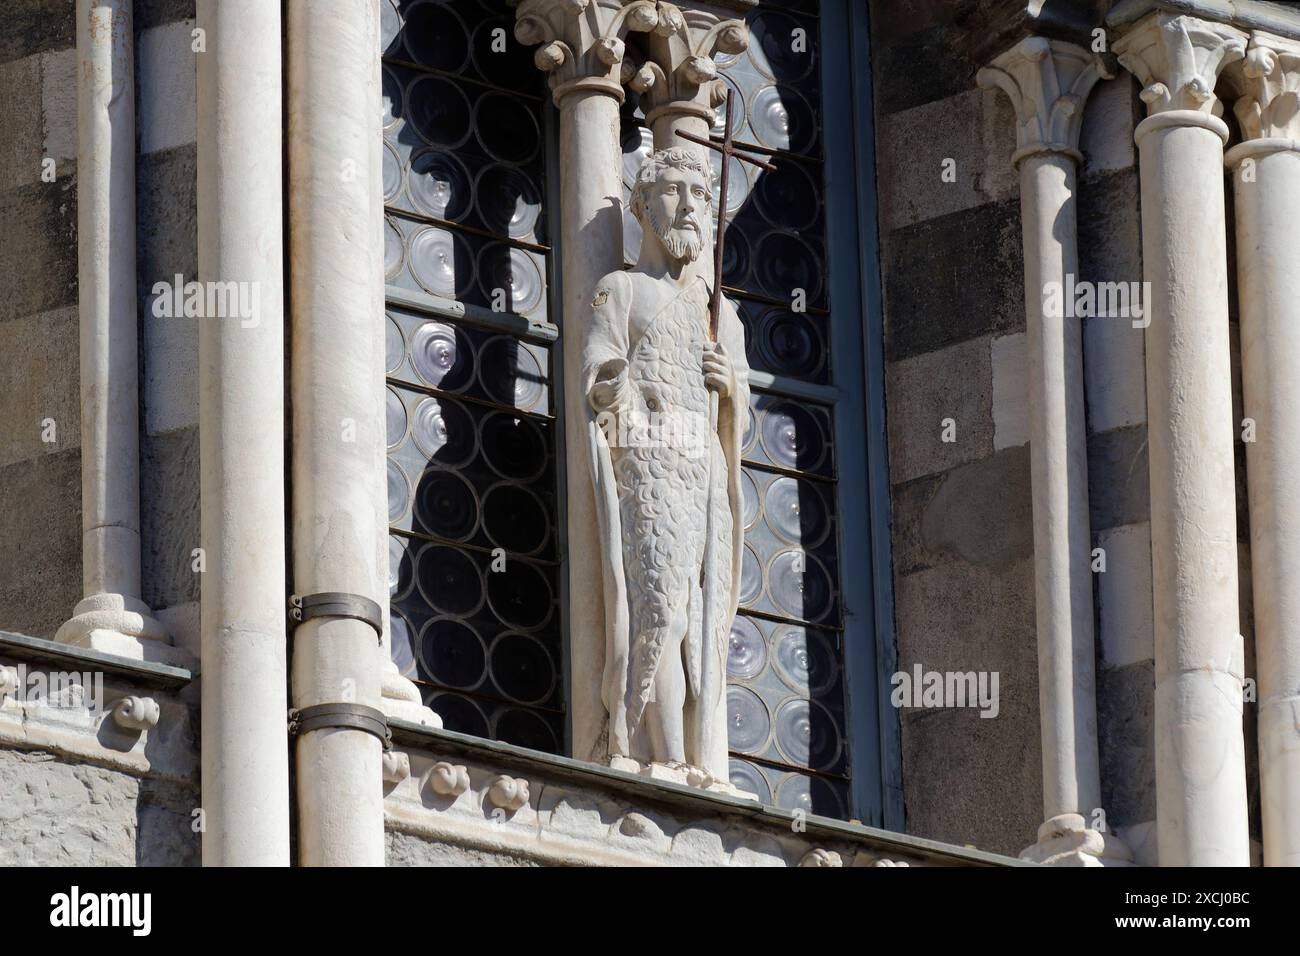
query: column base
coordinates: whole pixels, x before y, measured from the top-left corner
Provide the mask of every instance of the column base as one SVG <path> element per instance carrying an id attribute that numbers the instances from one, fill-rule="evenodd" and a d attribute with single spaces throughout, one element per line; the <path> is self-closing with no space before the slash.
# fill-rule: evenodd
<path id="1" fill-rule="evenodd" d="M 188 652 L 172 645 L 169 634 L 147 605 L 137 599 L 118 594 L 100 593 L 85 598 L 75 606 L 72 617 L 59 628 L 55 636 L 57 642 L 90 649 L 127 658 L 184 667 L 193 670 L 196 662 Z"/>
<path id="2" fill-rule="evenodd" d="M 386 658 L 381 670 L 381 694 L 379 709 L 388 717 L 402 720 L 411 723 L 436 729 L 440 729 L 444 726 L 439 715 L 423 704 L 421 695 L 414 683 L 400 674 L 390 658 Z"/>
<path id="3" fill-rule="evenodd" d="M 1019 853 L 1020 859 L 1049 866 L 1066 867 L 1108 867 L 1133 865 L 1131 851 L 1116 835 L 1088 828 L 1083 815 L 1068 813 L 1050 818 L 1038 828 L 1038 842 Z"/>

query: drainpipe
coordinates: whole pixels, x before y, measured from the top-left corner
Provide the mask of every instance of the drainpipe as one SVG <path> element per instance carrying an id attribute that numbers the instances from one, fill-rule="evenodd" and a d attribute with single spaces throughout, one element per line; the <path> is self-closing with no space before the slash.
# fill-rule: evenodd
<path id="1" fill-rule="evenodd" d="M 379 101 L 369 76 L 378 52 L 378 12 L 375 0 L 289 1 L 287 5 L 291 336 L 293 588 L 304 601 L 304 619 L 293 632 L 292 699 L 299 716 L 296 749 L 299 862 L 305 865 L 383 865 L 384 851 L 381 744 L 374 730 L 382 727 L 379 634 L 381 617 L 388 576 L 379 574 L 376 543 L 388 534 L 374 501 L 383 491 L 376 486 L 386 448 L 382 387 L 374 374 L 382 361 L 374 328 L 381 323 L 375 249 L 382 210 L 370 165 L 379 162 Z M 308 607 L 314 596 L 332 592 L 342 595 L 315 617 Z"/>

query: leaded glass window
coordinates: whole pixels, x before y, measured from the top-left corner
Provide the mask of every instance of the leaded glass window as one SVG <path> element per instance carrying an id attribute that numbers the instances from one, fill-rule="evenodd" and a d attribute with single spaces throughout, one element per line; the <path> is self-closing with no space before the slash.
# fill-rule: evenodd
<path id="1" fill-rule="evenodd" d="M 514 41 L 512 12 L 493 0 L 381 0 L 383 85 L 386 108 L 383 158 L 386 222 L 390 573 L 393 659 L 450 729 L 552 752 L 562 751 L 565 739 L 558 573 L 555 398 L 548 275 L 551 255 L 546 214 L 546 79 L 532 65 L 532 52 Z"/>
<path id="2" fill-rule="evenodd" d="M 394 658 L 451 729 L 557 752 L 565 747 L 560 563 L 564 550 L 557 300 L 551 301 L 557 237 L 547 223 L 549 125 L 556 121 L 545 78 L 513 36 L 513 10 L 502 0 L 382 0 L 385 144 L 390 505 Z M 782 0 L 749 10 L 750 50 L 718 60 L 725 83 L 738 95 L 737 141 L 777 151 L 776 173 L 733 164 L 724 285 L 746 327 L 753 404 L 743 446 L 746 537 L 741 603 L 730 637 L 727 693 L 733 782 L 770 804 L 880 823 L 881 767 L 872 584 L 876 554 L 868 543 L 867 413 L 859 255 L 856 134 L 823 122 L 831 95 L 843 106 L 851 47 L 865 50 L 865 39 L 846 36 L 852 0 Z M 628 192 L 652 142 L 634 93 L 623 109 L 624 182 Z M 641 229 L 629 212 L 625 217 L 625 260 L 634 261 Z M 858 586 L 846 592 L 844 566 Z M 491 570 L 504 555 L 506 572 Z"/>

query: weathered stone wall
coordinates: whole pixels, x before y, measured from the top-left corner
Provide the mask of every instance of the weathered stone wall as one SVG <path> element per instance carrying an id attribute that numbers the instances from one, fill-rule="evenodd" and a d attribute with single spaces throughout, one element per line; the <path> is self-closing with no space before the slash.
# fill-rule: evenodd
<path id="1" fill-rule="evenodd" d="M 191 684 L 156 686 L 158 666 L 130 665 L 125 675 L 85 652 L 59 650 L 60 658 L 52 661 L 48 653 L 63 646 L 42 642 L 0 633 L 0 866 L 29 865 L 123 866 L 146 865 L 196 865 L 199 852 L 199 806 L 196 709 L 196 687 Z M 118 722 L 113 712 L 120 700 L 145 697 L 157 705 L 157 723 L 140 727 Z"/>
<path id="2" fill-rule="evenodd" d="M 77 108 L 74 4 L 69 0 L 14 0 L 5 7 L 5 28 L 0 38 L 0 218 L 6 235 L 0 253 L 5 295 L 0 297 L 0 503 L 0 630 L 51 638 L 81 597 L 79 329 L 77 302 Z M 199 546 L 196 320 L 154 320 L 148 308 L 154 281 L 196 277 L 195 178 L 193 0 L 136 0 L 134 29 L 136 48 L 138 291 L 140 318 L 143 597 L 175 632 L 177 642 L 197 649 L 198 576 L 191 570 L 190 550 Z M 103 748 L 85 727 L 46 739 L 28 738 L 25 724 L 10 729 L 7 720 L 18 713 L 12 700 L 0 699 L 0 865 L 168 865 L 197 863 L 199 841 L 190 824 L 197 803 L 197 740 L 189 731 L 168 740 L 167 772 L 160 777 L 147 758 L 114 766 L 116 743 Z M 42 180 L 51 159 L 55 180 Z M 172 702 L 177 714 L 188 714 L 187 706 Z"/>
<path id="3" fill-rule="evenodd" d="M 4 294 L 0 298 L 0 505 L 0 628 L 51 637 L 81 596 L 79 351 L 77 301 L 76 101 L 73 4 L 64 0 L 22 0 L 6 6 L 0 49 L 0 218 L 4 234 L 0 255 Z M 54 182 L 42 181 L 47 159 L 53 161 Z"/>
<path id="4" fill-rule="evenodd" d="M 901 716 L 907 832 L 1013 854 L 1033 841 L 1041 817 L 1041 773 L 1019 183 L 1009 158 L 1015 145 L 1015 115 L 1003 94 L 976 88 L 980 37 L 954 23 L 955 4 L 927 0 L 903 5 L 872 5 L 893 532 L 899 669 L 998 671 L 1002 706 L 996 719 L 981 718 L 976 710 L 904 710 Z M 1084 332 L 1093 546 L 1106 548 L 1108 571 L 1097 576 L 1099 721 L 1105 810 L 1110 826 L 1122 827 L 1154 820 L 1151 711 L 1153 692 L 1149 527 L 1142 331 L 1121 318 L 1086 319 Z M 1133 282 L 1141 279 L 1140 213 L 1133 131 L 1138 118 L 1135 81 L 1123 72 L 1095 88 L 1085 115 L 1079 190 L 1080 280 Z M 961 4 L 964 24 L 972 23 L 991 2 Z M 940 179 L 945 159 L 956 161 L 956 182 Z M 955 422 L 955 441 L 942 442 L 943 419 Z"/>
<path id="5" fill-rule="evenodd" d="M 6 29 L 0 48 L 0 220 L 5 223 L 6 241 L 0 249 L 0 273 L 6 277 L 6 294 L 0 304 L 0 388 L 7 397 L 0 418 L 0 627 L 35 636 L 52 636 L 81 596 L 79 359 L 77 297 L 76 85 L 74 4 L 68 0 L 19 0 L 6 9 Z M 194 319 L 155 319 L 150 312 L 151 288 L 156 281 L 197 277 L 195 207 L 195 55 L 191 50 L 194 0 L 142 0 L 135 5 L 137 142 L 137 227 L 142 420 L 141 487 L 143 597 L 177 633 L 177 643 L 191 643 L 197 623 L 198 577 L 191 569 L 191 550 L 198 546 L 197 330 Z M 41 180 L 52 159 L 55 181 Z"/>
<path id="6" fill-rule="evenodd" d="M 198 864 L 198 839 L 191 829 L 191 814 L 195 801 L 192 791 L 88 763 L 69 762 L 45 751 L 28 752 L 0 750 L 0 866 L 171 866 Z"/>
<path id="7" fill-rule="evenodd" d="M 986 27 L 1009 6 L 999 0 L 921 0 L 903 5 L 872 4 L 895 573 L 900 670 L 919 663 L 932 670 L 997 669 L 1001 673 L 1002 713 L 996 720 L 982 720 L 972 711 L 903 711 L 904 793 L 908 831 L 1011 853 L 1032 841 L 1040 816 L 1039 746 L 1021 238 L 1017 176 L 1008 161 L 1016 133 L 1010 105 L 1000 93 L 977 90 L 973 75 L 991 53 Z M 1097 633 L 1097 710 L 1104 819 L 1132 846 L 1138 863 L 1155 863 L 1154 682 L 1149 485 L 1147 457 L 1144 333 L 1127 318 L 1098 317 L 1083 321 L 1092 543 L 1105 553 L 1105 572 L 1093 576 Z M 1118 68 L 1115 79 L 1098 84 L 1086 106 L 1078 196 L 1079 276 L 1085 282 L 1136 282 L 1142 280 L 1140 191 L 1134 131 L 1144 114 L 1134 78 Z M 1243 445 L 1238 445 L 1238 484 L 1242 622 L 1248 676 L 1253 674 L 1252 621 Z M 1245 732 L 1254 835 L 1258 830 L 1254 708 L 1247 703 Z M 1235 302 L 1233 317 L 1235 418 L 1242 419 Z M 944 418 L 956 421 L 956 442 L 939 441 Z M 941 162 L 956 160 L 956 183 L 941 182 Z"/>

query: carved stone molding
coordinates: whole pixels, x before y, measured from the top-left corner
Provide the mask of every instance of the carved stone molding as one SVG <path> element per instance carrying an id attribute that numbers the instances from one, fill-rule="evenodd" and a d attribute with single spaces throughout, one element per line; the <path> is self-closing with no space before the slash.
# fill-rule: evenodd
<path id="1" fill-rule="evenodd" d="M 725 83 L 719 79 L 714 54 L 738 55 L 749 47 L 748 27 L 739 19 L 721 19 L 716 14 L 699 10 L 683 10 L 674 4 L 661 1 L 656 4 L 658 24 L 644 36 L 645 61 L 629 76 L 628 85 L 640 94 L 647 123 L 651 128 L 660 117 L 678 114 L 699 117 L 711 127 L 714 122 L 714 111 L 726 98 Z"/>
<path id="2" fill-rule="evenodd" d="M 1010 99 L 1017 115 L 1017 147 L 1011 159 L 1017 164 L 1026 156 L 1047 152 L 1060 152 L 1082 160 L 1078 149 L 1084 109 L 1088 95 L 1099 80 L 1113 76 L 1099 57 L 1076 44 L 1030 36 L 993 60 L 991 65 L 979 71 L 977 81 L 981 87 L 1002 89 Z"/>
<path id="3" fill-rule="evenodd" d="M 400 724 L 393 729 L 397 745 L 409 754 L 412 776 L 384 790 L 390 864 L 532 861 L 546 865 L 854 866 L 1015 865 L 1015 860 L 771 807 L 763 807 L 668 782 L 630 776 L 601 767 L 526 751 L 496 742 L 444 739 L 439 733 Z"/>
<path id="4" fill-rule="evenodd" d="M 631 78 L 632 65 L 624 60 L 627 33 L 649 31 L 658 27 L 659 19 L 654 0 L 635 0 L 625 3 L 620 0 L 521 0 L 516 11 L 515 37 L 523 45 L 540 45 L 534 56 L 536 66 L 548 74 L 556 104 L 568 93 L 584 90 L 598 90 L 623 101 L 622 84 Z"/>
<path id="5" fill-rule="evenodd" d="M 1245 56 L 1247 34 L 1232 27 L 1191 17 L 1157 13 L 1140 22 L 1114 45 L 1114 50 L 1123 66 L 1138 77 L 1144 87 L 1141 96 L 1151 116 L 1172 111 L 1195 112 L 1216 118 L 1222 113 L 1222 104 L 1213 92 L 1222 69 Z M 1202 122 L 1206 127 L 1218 130 L 1217 124 Z"/>
<path id="6" fill-rule="evenodd" d="M 1245 140 L 1272 139 L 1300 140 L 1300 42 L 1258 31 L 1252 34 L 1251 43 L 1244 60 L 1236 70 L 1243 94 L 1233 106 Z"/>

